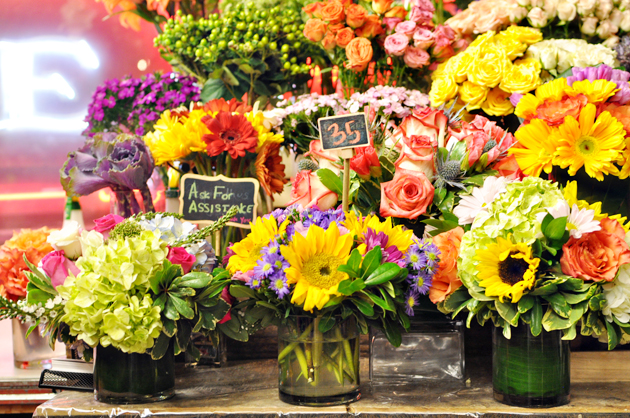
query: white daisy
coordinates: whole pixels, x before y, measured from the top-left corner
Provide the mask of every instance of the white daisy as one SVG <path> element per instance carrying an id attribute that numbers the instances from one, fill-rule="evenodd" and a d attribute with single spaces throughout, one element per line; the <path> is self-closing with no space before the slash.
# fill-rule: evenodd
<path id="1" fill-rule="evenodd" d="M 579 209 L 575 203 L 570 209 L 567 201 L 561 201 L 561 202 L 549 210 L 549 212 L 554 218 L 567 217 L 567 229 L 570 233 L 570 236 L 577 239 L 581 238 L 583 234 L 601 230 L 600 222 L 594 219 L 594 211 L 586 209 Z"/>
<path id="2" fill-rule="evenodd" d="M 471 195 L 462 197 L 458 206 L 453 210 L 453 214 L 459 218 L 459 225 L 465 225 L 473 223 L 476 216 L 482 212 L 486 212 L 488 208 L 498 195 L 505 192 L 505 187 L 509 181 L 504 177 L 487 177 L 482 188 L 474 188 Z"/>

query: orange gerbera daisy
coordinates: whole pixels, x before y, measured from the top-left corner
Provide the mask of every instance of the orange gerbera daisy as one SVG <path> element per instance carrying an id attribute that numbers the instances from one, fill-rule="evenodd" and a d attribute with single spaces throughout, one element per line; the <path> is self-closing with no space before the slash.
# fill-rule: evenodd
<path id="1" fill-rule="evenodd" d="M 201 120 L 207 126 L 211 133 L 204 135 L 202 139 L 207 145 L 206 149 L 208 154 L 213 157 L 227 151 L 233 159 L 245 156 L 246 152 L 254 153 L 258 142 L 258 134 L 251 123 L 247 120 L 245 116 L 231 113 L 226 111 L 219 111 L 215 117 L 209 116 L 204 116 Z"/>
<path id="2" fill-rule="evenodd" d="M 233 113 L 243 114 L 251 111 L 252 107 L 243 102 L 241 102 L 234 98 L 227 101 L 223 98 L 212 100 L 203 105 L 204 110 L 211 113 L 222 111 Z"/>
<path id="3" fill-rule="evenodd" d="M 270 196 L 273 196 L 273 193 L 281 193 L 284 188 L 284 184 L 288 181 L 285 177 L 285 166 L 282 162 L 282 158 L 279 153 L 280 147 L 280 143 L 267 142 L 260 151 L 255 162 L 256 175 L 266 193 Z"/>

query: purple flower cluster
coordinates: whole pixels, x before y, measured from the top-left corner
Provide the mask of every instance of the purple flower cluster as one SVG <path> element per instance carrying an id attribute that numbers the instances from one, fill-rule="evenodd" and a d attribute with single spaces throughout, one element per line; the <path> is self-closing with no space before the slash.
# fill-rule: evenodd
<path id="1" fill-rule="evenodd" d="M 603 64 L 596 67 L 588 67 L 584 68 L 576 67 L 572 68 L 572 76 L 566 78 L 569 86 L 572 86 L 574 82 L 578 81 L 587 80 L 593 81 L 602 79 L 615 82 L 620 90 L 613 96 L 608 101 L 624 105 L 630 102 L 630 86 L 628 82 L 630 79 L 630 73 L 625 71 L 614 69 L 607 65 Z"/>
<path id="2" fill-rule="evenodd" d="M 405 308 L 408 315 L 413 316 L 413 307 L 418 304 L 419 295 L 423 295 L 427 293 L 432 283 L 432 279 L 436 272 L 438 267 L 440 251 L 433 243 L 422 240 L 413 244 L 409 249 L 406 255 L 406 264 L 409 270 L 407 281 L 410 285 L 410 289 L 405 296 Z"/>
<path id="3" fill-rule="evenodd" d="M 163 110 L 172 109 L 199 100 L 200 90 L 194 78 L 173 72 L 165 74 L 154 73 L 138 78 L 127 76 L 120 80 L 116 79 L 107 80 L 104 84 L 98 87 L 92 97 L 92 101 L 88 106 L 88 114 L 85 119 L 89 126 L 82 134 L 92 137 L 95 133 L 113 131 L 143 135 L 152 129 L 154 122 L 158 120 Z"/>
<path id="4" fill-rule="evenodd" d="M 262 257 L 254 268 L 252 278 L 247 284 L 254 289 L 258 289 L 268 280 L 267 286 L 275 292 L 280 300 L 290 292 L 285 271 L 290 265 L 281 254 L 279 244 L 272 240 L 270 244 L 262 249 Z"/>

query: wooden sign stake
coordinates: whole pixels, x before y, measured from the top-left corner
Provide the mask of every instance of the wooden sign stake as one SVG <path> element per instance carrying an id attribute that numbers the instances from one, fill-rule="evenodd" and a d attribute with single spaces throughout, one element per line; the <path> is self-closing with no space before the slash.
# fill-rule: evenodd
<path id="1" fill-rule="evenodd" d="M 218 257 L 221 253 L 221 229 L 218 230 L 214 232 L 214 242 L 215 240 L 214 247 L 215 253 L 217 256 Z"/>

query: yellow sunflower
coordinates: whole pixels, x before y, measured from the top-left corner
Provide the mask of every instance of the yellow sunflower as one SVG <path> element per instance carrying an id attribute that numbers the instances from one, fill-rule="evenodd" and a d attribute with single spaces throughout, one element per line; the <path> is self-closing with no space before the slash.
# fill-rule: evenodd
<path id="1" fill-rule="evenodd" d="M 529 176 L 539 176 L 543 170 L 547 173 L 551 173 L 553 157 L 558 144 L 553 139 L 552 133 L 556 130 L 540 119 L 533 119 L 529 124 L 521 126 L 514 135 L 518 141 L 518 145 L 509 149 L 508 154 L 515 156 L 519 166 L 524 173 Z"/>
<path id="2" fill-rule="evenodd" d="M 381 222 L 378 216 L 370 214 L 363 218 L 359 217 L 353 211 L 346 213 L 346 219 L 343 224 L 351 233 L 354 237 L 356 235 L 360 241 L 364 239 L 365 234 L 369 228 L 373 229 L 376 233 L 383 232 L 388 236 L 387 246 L 395 246 L 404 254 L 412 244 L 413 230 L 404 230 L 403 225 L 393 226 L 391 218 L 386 218 L 385 222 Z M 365 255 L 366 245 L 361 243 L 358 248 L 361 253 Z"/>
<path id="3" fill-rule="evenodd" d="M 295 284 L 291 301 L 295 305 L 303 305 L 303 310 L 312 312 L 314 308 L 322 309 L 332 296 L 341 295 L 337 290 L 340 282 L 348 278 L 346 273 L 338 271 L 338 267 L 346 263 L 349 257 L 353 242 L 352 234 L 341 235 L 336 223 L 332 223 L 327 230 L 315 225 L 309 227 L 306 238 L 297 232 L 289 245 L 281 247 L 281 253 L 291 266 L 285 270 L 288 284 Z"/>
<path id="4" fill-rule="evenodd" d="M 571 116 L 566 116 L 564 123 L 559 128 L 549 139 L 558 143 L 558 148 L 555 154 L 553 163 L 563 168 L 569 167 L 568 173 L 572 176 L 583 166 L 589 176 L 603 181 L 603 174 L 619 175 L 619 169 L 613 164 L 621 158 L 621 151 L 625 145 L 625 131 L 622 124 L 607 111 L 603 112 L 596 119 L 596 106 L 589 103 L 582 110 L 579 116 L 579 122 Z"/>
<path id="5" fill-rule="evenodd" d="M 518 302 L 526 290 L 532 289 L 535 283 L 537 270 L 540 260 L 532 257 L 532 249 L 524 243 L 513 244 L 510 240 L 498 237 L 497 242 L 489 245 L 484 249 L 477 249 L 475 259 L 480 260 L 477 267 L 478 273 L 479 285 L 485 288 L 485 296 L 496 297 L 502 302 L 507 298 L 513 303 Z"/>
<path id="6" fill-rule="evenodd" d="M 251 223 L 251 232 L 242 240 L 232 245 L 231 249 L 235 253 L 230 257 L 227 268 L 232 275 L 238 271 L 247 272 L 254 269 L 257 262 L 261 257 L 261 251 L 265 246 L 269 245 L 271 239 L 274 239 L 277 235 L 281 235 L 285 232 L 288 221 L 283 222 L 279 227 L 275 218 L 271 216 L 267 219 L 258 217 L 255 222 Z"/>

